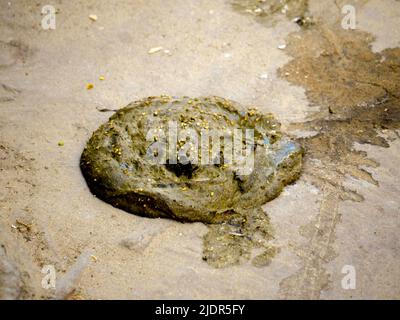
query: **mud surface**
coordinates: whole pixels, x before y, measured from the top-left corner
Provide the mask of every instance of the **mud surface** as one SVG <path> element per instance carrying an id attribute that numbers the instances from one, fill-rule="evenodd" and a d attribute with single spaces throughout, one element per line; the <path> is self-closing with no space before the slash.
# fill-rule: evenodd
<path id="1" fill-rule="evenodd" d="M 280 14 L 284 16 L 301 26 L 307 26 L 312 24 L 312 18 L 308 11 L 308 0 L 274 0 L 270 1 L 266 0 L 230 0 L 232 7 L 240 13 L 254 16 L 257 21 L 271 27 L 276 21 Z"/>
<path id="2" fill-rule="evenodd" d="M 288 125 L 290 132 L 307 132 L 307 135 L 299 140 L 306 152 L 304 163 L 304 179 L 316 186 L 324 195 L 317 218 L 308 224 L 301 227 L 300 232 L 309 242 L 307 246 L 296 248 L 298 256 L 307 256 L 301 269 L 295 274 L 281 281 L 281 294 L 287 298 L 318 298 L 321 291 L 329 288 L 329 275 L 323 266 L 328 261 L 332 261 L 337 255 L 332 245 L 335 238 L 335 230 L 341 218 L 338 209 L 340 201 L 349 200 L 359 202 L 364 200 L 363 195 L 346 185 L 346 180 L 350 177 L 379 187 L 379 183 L 373 176 L 371 169 L 379 167 L 379 163 L 369 158 L 366 152 L 355 149 L 355 144 L 367 144 L 387 148 L 393 140 L 399 138 L 400 118 L 400 48 L 392 48 L 377 52 L 371 51 L 372 43 L 375 39 L 371 34 L 358 30 L 346 30 L 340 27 L 340 16 L 328 19 L 309 15 L 308 1 L 235 1 L 232 6 L 241 12 L 252 15 L 255 20 L 269 27 L 278 16 L 284 14 L 302 27 L 298 32 L 293 32 L 286 38 L 285 51 L 293 59 L 277 71 L 280 77 L 295 85 L 304 87 L 310 106 L 320 108 L 305 121 Z M 347 2 L 337 1 L 333 4 L 339 11 Z M 359 1 L 357 9 L 366 5 L 367 1 Z"/>
<path id="3" fill-rule="evenodd" d="M 384 131 L 400 128 L 400 48 L 387 49 L 380 53 L 372 53 L 370 46 L 373 37 L 368 33 L 357 31 L 349 31 L 328 26 L 322 26 L 292 34 L 288 37 L 288 52 L 295 58 L 280 70 L 280 75 L 292 83 L 306 87 L 306 94 L 312 105 L 321 106 L 321 111 L 309 121 L 299 124 L 291 124 L 292 128 L 315 132 L 313 136 L 301 139 L 303 146 L 308 150 L 306 170 L 310 179 L 319 186 L 328 183 L 338 189 L 343 199 L 361 200 L 361 196 L 343 187 L 342 183 L 346 175 L 374 184 L 378 183 L 365 168 L 379 165 L 368 158 L 365 152 L 354 150 L 354 143 L 369 144 L 384 147 L 389 147 L 388 140 L 380 134 Z"/>
<path id="4" fill-rule="evenodd" d="M 199 222 L 217 224 L 205 238 L 205 250 L 203 259 L 216 266 L 234 265 L 243 257 L 249 258 L 252 246 L 265 247 L 262 239 L 269 240 L 272 236 L 269 220 L 260 208 L 262 204 L 275 198 L 282 190 L 284 186 L 298 179 L 301 169 L 302 149 L 295 143 L 284 137 L 280 130 L 280 125 L 271 114 L 264 115 L 253 109 L 243 112 L 243 107 L 232 101 L 217 97 L 193 98 L 186 97 L 182 98 L 163 96 L 150 98 L 135 102 L 121 109 L 93 134 L 81 157 L 81 169 L 93 193 L 110 204 L 135 214 L 153 218 L 164 217 L 186 222 Z"/>
<path id="5" fill-rule="evenodd" d="M 280 76 L 293 84 L 304 87 L 311 106 L 320 106 L 320 111 L 316 113 L 306 122 L 290 124 L 291 129 L 312 133 L 299 141 L 307 151 L 304 163 L 304 178 L 319 188 L 325 194 L 317 218 L 310 223 L 301 227 L 300 232 L 309 242 L 307 246 L 296 248 L 299 255 L 308 257 L 299 271 L 281 282 L 281 294 L 287 298 L 319 298 L 322 290 L 327 290 L 330 285 L 330 278 L 323 265 L 335 259 L 338 255 L 334 249 L 335 229 L 341 219 L 338 209 L 340 200 L 364 201 L 364 197 L 356 190 L 345 186 L 345 181 L 350 177 L 379 187 L 379 183 L 373 176 L 371 169 L 378 167 L 379 163 L 369 158 L 366 152 L 355 149 L 355 143 L 373 145 L 388 148 L 390 142 L 399 137 L 397 130 L 400 126 L 400 48 L 387 49 L 379 53 L 371 52 L 371 42 L 375 39 L 366 32 L 342 29 L 333 24 L 321 24 L 290 34 L 287 40 L 287 52 L 294 58 L 278 71 Z"/>
<path id="6" fill-rule="evenodd" d="M 328 0 L 290 1 L 304 7 L 292 15 L 289 1 L 246 1 L 216 0 L 193 1 L 183 0 L 113 1 L 97 0 L 53 1 L 56 12 L 56 30 L 43 30 L 41 9 L 49 2 L 20 0 L 0 2 L 0 225 L 0 281 L 0 294 L 10 298 L 65 299 L 397 299 L 400 295 L 399 171 L 400 143 L 398 136 L 398 48 L 400 44 L 400 2 L 393 0 Z M 261 113 L 273 112 L 282 124 L 282 131 L 298 139 L 306 150 L 301 177 L 265 206 L 246 211 L 255 222 L 261 216 L 262 231 L 253 232 L 257 224 L 226 224 L 183 223 L 170 219 L 152 219 L 128 213 L 93 197 L 79 169 L 79 160 L 86 142 L 101 123 L 105 123 L 110 115 L 99 111 L 113 111 L 141 98 L 166 93 L 177 96 L 188 95 L 195 97 L 215 95 L 238 101 L 243 106 L 257 105 Z M 342 6 L 351 4 L 356 8 L 356 30 L 342 30 Z M 357 281 L 355 290 L 343 290 L 343 265 L 352 265 L 356 270 Z M 57 289 L 44 289 L 42 268 L 47 265 L 55 266 Z M 148 53 L 154 47 L 164 48 L 153 54 Z M 278 5 L 273 14 L 267 4 Z M 230 243 L 234 249 L 225 248 L 222 243 Z M 88 17 L 94 14 L 98 17 L 96 22 Z M 259 235 L 249 240 L 247 233 Z M 234 265 L 228 268 L 214 268 L 225 265 Z M 253 239 L 263 240 L 259 246 Z"/>
<path id="7" fill-rule="evenodd" d="M 0 300 L 14 300 L 22 297 L 21 296 L 22 287 L 21 278 L 19 273 L 18 268 L 6 255 L 4 248 L 0 246 Z"/>

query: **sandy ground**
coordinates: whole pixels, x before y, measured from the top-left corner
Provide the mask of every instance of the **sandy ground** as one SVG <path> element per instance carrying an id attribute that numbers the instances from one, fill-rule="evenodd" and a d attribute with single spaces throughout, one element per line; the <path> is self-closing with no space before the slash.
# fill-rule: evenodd
<path id="1" fill-rule="evenodd" d="M 90 193 L 79 169 L 79 157 L 90 134 L 111 115 L 97 110 L 104 108 L 116 109 L 142 97 L 161 94 L 199 96 L 216 95 L 235 100 L 244 105 L 257 105 L 261 110 L 274 112 L 285 127 L 294 122 L 302 122 L 319 110 L 319 106 L 311 106 L 302 87 L 293 85 L 278 76 L 277 70 L 293 59 L 280 46 L 289 34 L 300 30 L 299 26 L 280 14 L 272 26 L 260 23 L 250 15 L 240 14 L 226 1 L 199 0 L 71 1 L 54 0 L 51 4 L 58 10 L 55 30 L 43 30 L 41 26 L 41 9 L 48 1 L 12 1 L 0 0 L 0 294 L 1 298 L 146 299 L 158 298 L 197 299 L 283 299 L 287 298 L 320 299 L 400 298 L 400 206 L 398 198 L 400 190 L 400 142 L 393 131 L 381 134 L 390 136 L 390 148 L 354 143 L 354 149 L 363 150 L 380 165 L 368 170 L 379 185 L 348 177 L 345 182 L 363 196 L 363 201 L 342 201 L 327 189 L 319 188 L 302 178 L 264 208 L 271 218 L 276 234 L 273 243 L 281 249 L 269 266 L 260 269 L 249 264 L 221 269 L 212 268 L 202 260 L 202 237 L 208 229 L 202 223 L 184 224 L 173 221 L 138 217 L 117 209 L 97 199 Z M 375 52 L 400 46 L 400 1 L 350 1 L 357 9 L 357 28 L 376 36 L 371 48 Z M 337 2 L 326 0 L 310 2 L 309 9 L 312 15 L 328 20 L 341 15 Z M 55 266 L 57 290 L 42 288 L 42 266 Z M 356 288 L 347 290 L 342 287 L 344 265 L 354 266 L 356 273 Z M 148 54 L 149 49 L 159 46 L 170 51 Z M 89 14 L 97 14 L 97 21 L 90 21 Z M 86 90 L 86 83 L 93 83 L 94 89 Z"/>

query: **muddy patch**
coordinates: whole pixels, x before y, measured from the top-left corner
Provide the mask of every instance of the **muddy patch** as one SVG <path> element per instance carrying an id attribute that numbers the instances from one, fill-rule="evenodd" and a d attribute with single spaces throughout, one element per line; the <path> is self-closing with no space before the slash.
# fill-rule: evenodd
<path id="1" fill-rule="evenodd" d="M 400 128 L 400 48 L 388 49 L 380 53 L 373 53 L 370 48 L 373 37 L 366 33 L 358 31 L 347 31 L 325 27 L 319 27 L 289 35 L 287 51 L 295 58 L 280 70 L 280 75 L 291 83 L 305 87 L 310 103 L 321 107 L 321 112 L 305 123 L 291 124 L 293 129 L 318 132 L 315 136 L 299 139 L 307 151 L 305 167 L 307 177 L 320 186 L 325 183 L 335 186 L 340 192 L 341 197 L 345 199 L 361 200 L 361 196 L 350 190 L 343 189 L 342 182 L 346 175 L 378 185 L 378 183 L 365 168 L 378 166 L 375 162 L 367 157 L 366 153 L 354 149 L 354 143 L 369 144 L 385 147 L 389 147 L 387 138 L 382 136 L 382 132 Z"/>
<path id="2" fill-rule="evenodd" d="M 336 226 L 340 221 L 338 210 L 338 203 L 344 200 L 363 201 L 362 195 L 343 186 L 345 179 L 349 176 L 378 186 L 379 182 L 374 179 L 370 171 L 379 165 L 364 152 L 355 149 L 355 143 L 376 145 L 382 147 L 389 147 L 389 140 L 398 137 L 397 131 L 400 127 L 400 48 L 384 50 L 380 53 L 372 53 L 370 44 L 374 40 L 370 34 L 358 31 L 348 31 L 323 24 L 291 34 L 287 40 L 287 52 L 294 58 L 279 71 L 280 76 L 293 84 L 304 87 L 311 105 L 319 106 L 321 110 L 306 122 L 291 124 L 290 129 L 316 133 L 311 136 L 301 138 L 300 142 L 306 151 L 304 166 L 304 178 L 322 190 L 323 196 L 319 212 L 314 221 L 300 228 L 300 233 L 309 240 L 308 245 L 296 248 L 297 253 L 303 261 L 303 267 L 296 273 L 281 282 L 281 295 L 286 298 L 303 298 L 316 299 L 320 297 L 320 291 L 329 288 L 329 275 L 323 265 L 335 258 L 336 254 L 333 248 Z"/>
<path id="3" fill-rule="evenodd" d="M 230 4 L 234 10 L 242 14 L 253 16 L 257 21 L 267 26 L 272 26 L 276 23 L 279 16 L 284 16 L 301 26 L 305 27 L 313 24 L 312 18 L 308 10 L 308 0 L 230 0 Z"/>
<path id="4" fill-rule="evenodd" d="M 15 65 L 16 63 L 20 63 L 25 64 L 27 59 L 33 54 L 33 50 L 26 45 L 26 44 L 21 41 L 17 40 L 13 40 L 7 41 L 0 40 L 0 70 Z"/>

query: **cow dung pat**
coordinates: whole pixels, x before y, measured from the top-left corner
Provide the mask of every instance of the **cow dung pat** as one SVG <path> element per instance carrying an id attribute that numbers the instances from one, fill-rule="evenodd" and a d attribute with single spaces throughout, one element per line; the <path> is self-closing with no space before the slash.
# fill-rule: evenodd
<path id="1" fill-rule="evenodd" d="M 255 208 L 276 197 L 284 186 L 298 179 L 301 169 L 302 150 L 297 144 L 284 137 L 280 130 L 280 125 L 271 114 L 261 114 L 255 109 L 247 110 L 235 102 L 217 97 L 204 97 L 198 98 L 161 96 L 148 98 L 134 102 L 119 110 L 104 124 L 94 132 L 82 154 L 80 163 L 81 169 L 91 191 L 99 198 L 118 208 L 134 214 L 149 217 L 162 217 L 188 222 L 220 223 L 235 220 L 240 213 L 248 209 Z M 243 172 L 243 163 L 236 163 L 233 152 L 233 160 L 229 163 L 225 150 L 235 150 L 232 146 L 235 138 L 240 140 L 242 161 L 249 160 L 252 153 L 254 161 L 250 163 L 248 172 Z M 212 153 L 213 140 L 209 141 L 205 151 L 200 139 L 208 132 L 218 132 L 224 137 L 219 139 L 219 151 Z M 156 163 L 149 156 L 149 151 L 153 150 L 157 144 L 165 147 L 165 162 Z M 197 138 L 197 144 L 180 136 L 188 128 Z M 187 143 L 186 162 L 180 160 L 180 150 Z M 250 129 L 254 135 L 254 139 L 248 139 L 245 129 Z M 211 164 L 203 164 L 204 159 L 208 154 Z M 169 138 L 174 135 L 174 124 L 176 128 L 176 141 Z M 242 132 L 242 137 L 234 137 L 236 132 Z M 247 147 L 249 152 L 247 159 L 245 151 Z M 190 152 L 198 156 L 190 158 Z M 177 155 L 176 162 L 171 157 Z"/>
<path id="2" fill-rule="evenodd" d="M 219 268 L 238 264 L 251 259 L 254 267 L 267 266 L 279 249 L 272 246 L 269 242 L 273 237 L 273 230 L 268 217 L 260 206 L 277 196 L 285 186 L 299 178 L 302 162 L 302 150 L 300 146 L 283 135 L 279 124 L 271 114 L 261 114 L 254 108 L 247 109 L 232 101 L 217 97 L 205 97 L 199 98 L 159 96 L 134 102 L 119 110 L 92 135 L 81 157 L 81 169 L 92 192 L 98 197 L 118 208 L 141 216 L 169 218 L 185 222 L 203 222 L 209 224 L 209 231 L 203 238 L 203 260 L 212 266 Z M 259 254 L 252 259 L 253 249 L 257 249 Z"/>

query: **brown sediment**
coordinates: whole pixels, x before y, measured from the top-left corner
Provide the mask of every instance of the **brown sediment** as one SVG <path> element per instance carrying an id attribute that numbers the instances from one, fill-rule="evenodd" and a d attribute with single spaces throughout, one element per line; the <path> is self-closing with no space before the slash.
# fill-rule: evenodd
<path id="1" fill-rule="evenodd" d="M 376 167 L 378 163 L 368 158 L 365 152 L 354 150 L 354 143 L 370 144 L 388 148 L 388 140 L 379 134 L 384 130 L 400 128 L 400 48 L 387 49 L 380 53 L 373 53 L 369 47 L 373 37 L 367 33 L 358 31 L 350 31 L 328 27 L 317 27 L 289 35 L 287 51 L 295 58 L 279 70 L 281 76 L 292 83 L 306 88 L 306 94 L 311 104 L 321 106 L 321 111 L 315 115 L 308 122 L 292 124 L 291 128 L 318 132 L 315 136 L 299 139 L 307 152 L 305 167 L 306 176 L 317 184 L 328 183 L 337 187 L 342 197 L 360 201 L 361 196 L 350 190 L 344 189 L 342 182 L 346 175 L 372 183 L 379 184 L 364 167 Z"/>
<path id="2" fill-rule="evenodd" d="M 366 181 L 378 186 L 378 182 L 365 167 L 374 168 L 380 164 L 369 158 L 366 152 L 355 150 L 355 143 L 375 145 L 388 148 L 390 139 L 381 134 L 391 130 L 398 136 L 396 129 L 400 129 L 400 48 L 387 49 L 379 53 L 372 52 L 370 46 L 373 37 L 369 34 L 361 31 L 347 30 L 326 25 L 319 25 L 289 35 L 287 51 L 294 59 L 279 70 L 280 76 L 293 84 L 303 86 L 310 103 L 320 107 L 320 112 L 315 113 L 307 122 L 290 124 L 289 129 L 315 132 L 315 134 L 299 140 L 306 151 L 303 178 L 321 189 L 323 196 L 319 212 L 314 221 L 300 228 L 300 232 L 308 241 L 307 245 L 297 247 L 296 251 L 303 261 L 303 266 L 295 273 L 281 282 L 281 296 L 287 298 L 318 299 L 321 291 L 329 286 L 329 276 L 324 266 L 336 256 L 333 248 L 336 226 L 340 220 L 338 205 L 341 200 L 363 201 L 362 195 L 345 187 L 344 183 L 347 176 Z"/>

